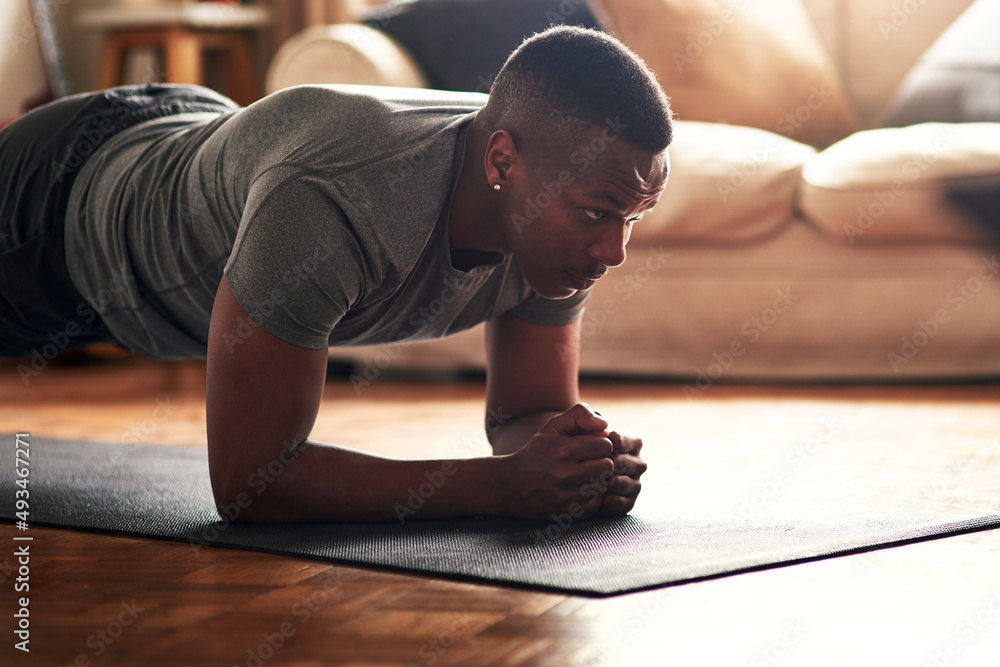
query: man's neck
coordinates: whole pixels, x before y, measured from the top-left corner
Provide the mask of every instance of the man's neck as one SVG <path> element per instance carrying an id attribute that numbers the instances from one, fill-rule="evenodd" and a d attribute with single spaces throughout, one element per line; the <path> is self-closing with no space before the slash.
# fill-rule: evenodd
<path id="1" fill-rule="evenodd" d="M 501 210 L 496 199 L 495 194 L 487 180 L 484 165 L 484 157 L 488 137 L 482 126 L 482 117 L 478 113 L 467 132 L 466 148 L 462 171 L 451 203 L 449 219 L 449 237 L 453 265 L 457 268 L 466 270 L 476 265 L 493 262 L 496 253 L 507 254 L 506 245 L 501 228 Z"/>

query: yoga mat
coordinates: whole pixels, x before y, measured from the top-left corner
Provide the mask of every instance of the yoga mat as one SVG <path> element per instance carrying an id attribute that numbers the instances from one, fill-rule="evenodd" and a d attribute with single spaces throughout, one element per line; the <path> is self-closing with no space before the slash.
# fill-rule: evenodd
<path id="1" fill-rule="evenodd" d="M 161 446 L 133 446 L 52 440 L 33 436 L 29 438 L 29 525 L 43 525 L 189 542 L 195 550 L 211 545 L 454 578 L 595 596 L 612 595 L 784 565 L 1000 526 L 1000 514 L 957 516 L 931 512 L 827 507 L 798 512 L 755 513 L 748 519 L 735 514 L 657 511 L 599 520 L 542 522 L 492 519 L 349 524 L 247 525 L 220 520 L 211 497 L 206 450 Z M 0 436 L 3 475 L 0 481 L 0 519 L 15 521 L 15 437 Z"/>

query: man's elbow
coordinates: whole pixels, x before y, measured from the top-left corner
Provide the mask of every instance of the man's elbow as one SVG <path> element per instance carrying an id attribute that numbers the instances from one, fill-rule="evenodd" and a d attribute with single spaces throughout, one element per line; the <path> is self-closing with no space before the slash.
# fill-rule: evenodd
<path id="1" fill-rule="evenodd" d="M 277 480 L 276 476 L 267 478 L 254 471 L 227 469 L 229 470 L 212 470 L 212 488 L 216 509 L 221 518 L 228 523 L 280 523 L 288 520 L 282 511 L 280 504 L 274 502 L 276 494 L 273 487 Z"/>
<path id="2" fill-rule="evenodd" d="M 254 498 L 244 491 L 233 492 L 213 487 L 213 493 L 216 509 L 220 517 L 227 523 L 247 522 L 254 523 L 261 522 L 259 517 L 260 511 L 259 507 L 255 507 Z"/>

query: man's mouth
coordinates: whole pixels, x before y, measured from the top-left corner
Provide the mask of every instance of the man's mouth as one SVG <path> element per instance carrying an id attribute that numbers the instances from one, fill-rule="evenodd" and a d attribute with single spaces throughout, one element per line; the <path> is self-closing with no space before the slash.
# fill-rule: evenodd
<path id="1" fill-rule="evenodd" d="M 580 291 L 584 291 L 590 289 L 604 274 L 604 272 L 595 274 L 580 274 L 569 272 L 565 272 L 570 278 L 572 287 Z"/>

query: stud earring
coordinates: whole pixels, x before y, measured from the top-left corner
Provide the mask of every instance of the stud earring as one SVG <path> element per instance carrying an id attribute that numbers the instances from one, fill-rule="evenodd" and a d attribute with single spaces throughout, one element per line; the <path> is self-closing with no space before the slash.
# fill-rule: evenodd
<path id="1" fill-rule="evenodd" d="M 498 182 L 497 184 L 494 184 L 493 188 L 495 191 L 499 191 L 501 190 L 501 186 Z"/>

